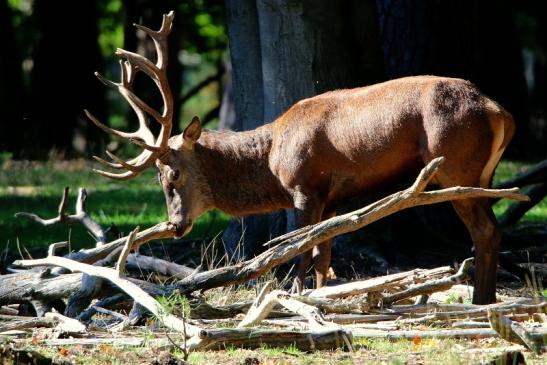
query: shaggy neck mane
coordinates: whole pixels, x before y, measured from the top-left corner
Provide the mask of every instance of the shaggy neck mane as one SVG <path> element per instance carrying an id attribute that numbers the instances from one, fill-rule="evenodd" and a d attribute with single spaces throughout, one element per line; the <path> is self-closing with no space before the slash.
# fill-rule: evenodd
<path id="1" fill-rule="evenodd" d="M 270 211 L 290 206 L 290 200 L 271 171 L 269 165 L 269 155 L 272 143 L 272 136 L 271 129 L 266 125 L 255 130 L 243 132 L 221 132 L 204 130 L 195 148 L 196 157 L 200 165 L 203 174 L 210 188 L 215 207 L 233 215 L 242 215 Z"/>

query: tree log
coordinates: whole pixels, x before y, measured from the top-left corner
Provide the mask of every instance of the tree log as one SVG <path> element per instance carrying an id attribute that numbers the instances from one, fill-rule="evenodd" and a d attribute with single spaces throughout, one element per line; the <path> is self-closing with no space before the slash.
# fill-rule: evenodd
<path id="1" fill-rule="evenodd" d="M 295 346 L 302 351 L 325 350 L 330 350 L 343 347 L 349 339 L 351 345 L 352 338 L 350 333 L 340 329 L 334 330 L 330 329 L 322 332 L 304 332 L 272 330 L 266 330 L 251 328 L 250 329 L 244 328 L 230 329 L 220 329 L 202 330 L 199 335 L 188 340 L 187 345 L 189 350 L 196 350 L 223 349 L 229 346 L 239 347 L 252 349 L 264 346 L 281 347 Z"/>

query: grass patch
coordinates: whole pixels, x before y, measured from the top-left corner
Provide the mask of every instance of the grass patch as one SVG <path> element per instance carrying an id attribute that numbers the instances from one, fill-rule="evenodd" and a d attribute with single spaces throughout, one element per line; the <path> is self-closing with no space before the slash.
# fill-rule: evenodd
<path id="1" fill-rule="evenodd" d="M 493 180 L 494 185 L 509 179 L 525 171 L 533 165 L 533 163 L 505 160 L 500 162 L 495 172 Z M 545 198 L 533 208 L 527 212 L 521 220 L 521 222 L 536 223 L 544 222 L 547 217 L 547 198 Z M 511 200 L 503 199 L 496 203 L 493 207 L 494 212 L 498 217 L 512 204 Z M 522 189 L 522 193 L 526 194 L 527 189 Z"/>
<path id="2" fill-rule="evenodd" d="M 53 242 L 70 240 L 73 250 L 91 246 L 95 243 L 84 228 L 78 225 L 70 227 L 65 226 L 43 227 L 24 218 L 15 218 L 14 214 L 21 211 L 32 212 L 44 218 L 56 217 L 64 186 L 70 186 L 69 203 L 67 207 L 67 213 L 73 213 L 78 187 L 84 187 L 88 190 L 87 210 L 96 221 L 104 227 L 114 226 L 112 237 L 129 233 L 137 224 L 143 229 L 168 219 L 162 190 L 157 182 L 155 169 L 149 169 L 140 176 L 127 182 L 114 181 L 100 176 L 92 172 L 92 168 L 97 166 L 93 163 L 83 160 L 38 162 L 6 160 L 1 168 L 0 183 L 0 244 L 9 246 L 12 251 L 17 241 L 27 248 L 44 247 Z M 221 213 L 214 211 L 206 214 L 196 222 L 192 231 L 185 239 L 194 239 L 204 237 L 213 237 L 223 230 L 228 221 L 228 217 Z"/>

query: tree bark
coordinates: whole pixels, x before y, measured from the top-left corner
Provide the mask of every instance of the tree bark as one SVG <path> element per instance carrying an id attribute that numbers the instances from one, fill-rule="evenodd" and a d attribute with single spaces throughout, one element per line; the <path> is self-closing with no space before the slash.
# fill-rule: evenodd
<path id="1" fill-rule="evenodd" d="M 228 29 L 233 72 L 233 88 L 236 113 L 236 130 L 252 129 L 275 119 L 297 101 L 329 90 L 359 86 L 384 79 L 382 60 L 374 0 L 354 1 L 347 3 L 324 0 L 314 1 L 271 0 L 261 1 L 250 0 L 240 1 L 227 0 Z M 279 212 L 268 216 L 252 216 L 232 221 L 223 239 L 229 252 L 236 252 L 238 242 L 244 242 L 245 257 L 262 252 L 261 244 L 271 238 L 279 235 L 294 227 L 292 216 Z"/>

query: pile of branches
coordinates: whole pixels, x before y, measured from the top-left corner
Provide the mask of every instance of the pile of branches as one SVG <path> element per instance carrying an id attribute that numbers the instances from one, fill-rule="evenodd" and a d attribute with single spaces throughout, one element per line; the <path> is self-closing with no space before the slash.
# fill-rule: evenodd
<path id="1" fill-rule="evenodd" d="M 457 187 L 433 191 L 424 190 L 442 162 L 440 157 L 424 168 L 412 186 L 358 210 L 286 234 L 267 243 L 269 249 L 252 259 L 228 266 L 206 271 L 190 268 L 163 260 L 132 253 L 139 246 L 152 240 L 172 237 L 174 229 L 166 222 L 140 232 L 138 227 L 127 236 L 107 243 L 105 231 L 90 218 L 85 209 L 85 190 L 80 190 L 75 215 L 66 215 L 66 189 L 57 217 L 46 220 L 30 213 L 19 213 L 44 225 L 78 222 L 87 226 L 97 240 L 96 247 L 69 253 L 63 257 L 54 254 L 65 242 L 51 244 L 46 258 L 13 262 L 12 273 L 0 277 L 0 333 L 38 327 L 53 328 L 51 335 L 34 342 L 49 345 L 98 343 L 143 344 L 134 338 L 90 338 L 90 328 L 100 328 L 110 331 L 122 331 L 137 323 L 150 312 L 160 325 L 179 334 L 181 341 L 168 340 L 186 352 L 201 349 L 213 349 L 226 346 L 259 347 L 263 345 L 278 346 L 294 345 L 301 350 L 344 348 L 352 350 L 354 338 L 362 337 L 403 338 L 448 337 L 501 337 L 540 352 L 545 350 L 543 339 L 547 332 L 542 324 L 545 319 L 545 300 L 524 298 L 488 306 L 428 303 L 429 295 L 468 281 L 472 259 L 464 260 L 456 271 L 449 267 L 425 270 L 420 269 L 293 294 L 265 285 L 254 302 L 214 306 L 192 295 L 198 291 L 244 283 L 257 278 L 327 239 L 356 230 L 402 209 L 456 199 L 481 197 L 504 198 L 527 202 L 527 197 L 518 193 L 518 189 L 488 189 Z M 127 276 L 126 271 L 131 267 L 145 268 L 178 279 L 170 284 L 162 285 Z M 158 297 L 178 297 L 188 299 L 190 310 L 177 317 L 159 303 Z M 19 310 L 22 304 L 32 306 L 37 317 L 22 317 Z M 434 330 L 407 329 L 415 325 L 434 325 L 445 328 Z M 112 310 L 131 302 L 131 309 L 128 315 Z M 521 322 L 535 319 L 534 325 Z M 105 313 L 111 320 L 105 322 Z"/>

